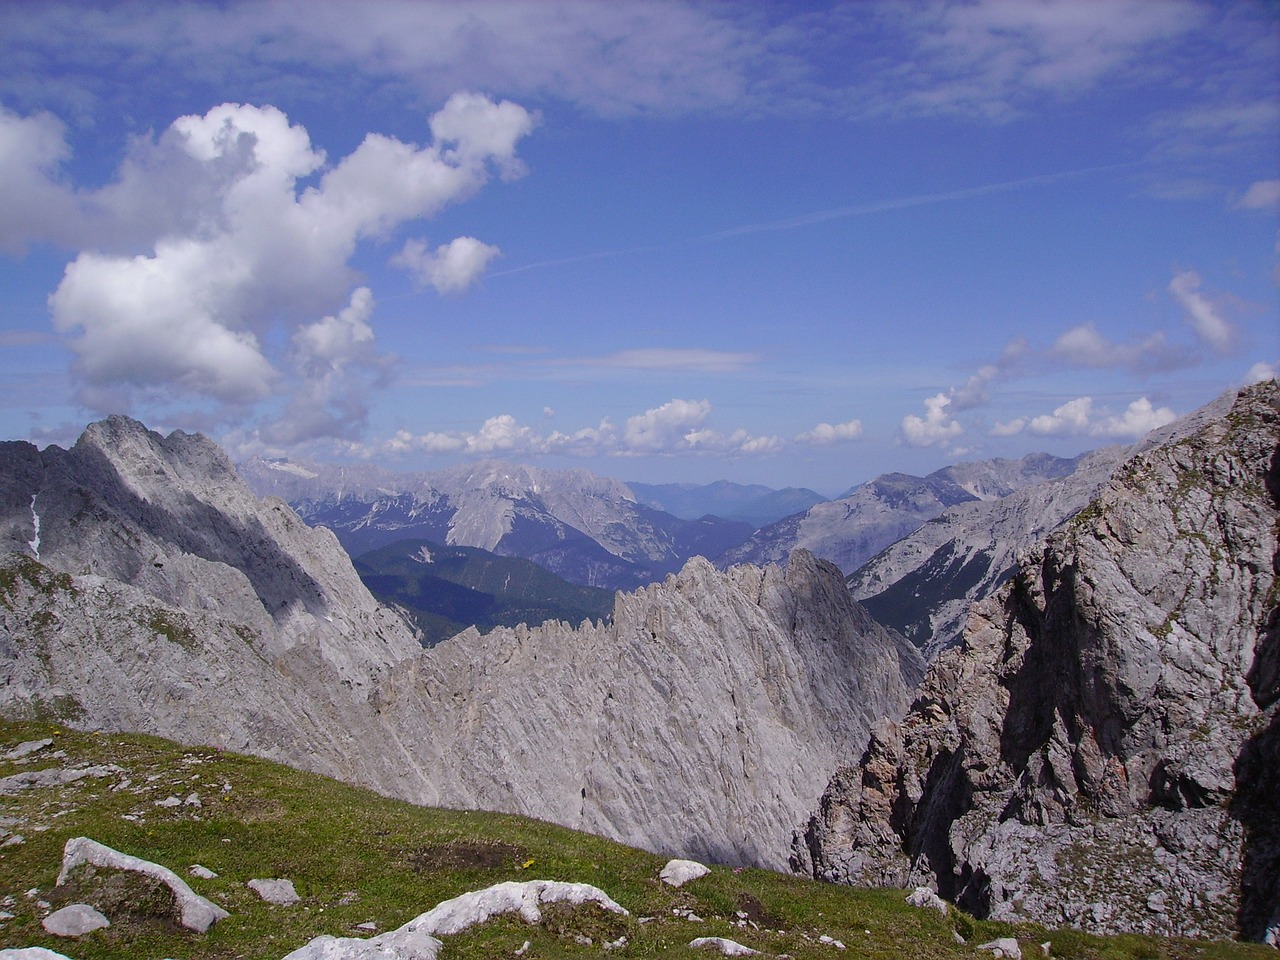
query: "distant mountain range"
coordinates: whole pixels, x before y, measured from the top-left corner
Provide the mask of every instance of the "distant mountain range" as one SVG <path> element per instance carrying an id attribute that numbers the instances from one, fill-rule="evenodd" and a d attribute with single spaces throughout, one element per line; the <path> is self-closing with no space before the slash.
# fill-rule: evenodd
<path id="1" fill-rule="evenodd" d="M 776 489 L 760 485 L 741 485 L 726 480 L 705 484 L 676 483 L 666 484 L 649 484 L 629 481 L 628 485 L 642 503 L 683 519 L 694 520 L 710 515 L 729 520 L 744 521 L 757 529 L 803 511 L 827 499 L 810 489 L 791 487 Z"/>
<path id="2" fill-rule="evenodd" d="M 625 483 L 579 470 L 560 471 L 488 461 L 430 473 L 396 474 L 374 468 L 349 468 L 256 458 L 240 465 L 239 473 L 257 494 L 283 497 L 308 524 L 328 526 L 353 557 L 404 539 L 425 539 L 449 546 L 477 547 L 502 556 L 525 558 L 577 585 L 610 589 L 630 589 L 658 580 L 677 570 L 692 556 L 716 557 L 751 534 L 751 524 L 708 516 L 688 521 L 641 503 Z"/>
<path id="3" fill-rule="evenodd" d="M 801 547 L 832 562 L 850 575 L 882 550 L 911 533 L 947 509 L 962 503 L 997 500 L 1024 488 L 1072 474 L 1078 462 L 1037 452 L 1018 460 L 997 459 L 956 464 L 922 477 L 890 472 L 855 487 L 836 500 L 821 502 L 759 530 L 743 543 L 726 551 L 717 564 L 785 562 L 791 552 Z"/>

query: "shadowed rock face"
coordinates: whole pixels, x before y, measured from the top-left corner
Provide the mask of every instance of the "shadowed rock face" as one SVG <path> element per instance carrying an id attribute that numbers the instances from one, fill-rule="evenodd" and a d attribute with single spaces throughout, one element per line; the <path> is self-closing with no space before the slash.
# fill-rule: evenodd
<path id="1" fill-rule="evenodd" d="M 1276 651 L 1280 390 L 1274 380 L 1242 392 L 1231 410 L 1184 436 L 1126 460 L 1093 503 L 1044 543 L 997 595 L 972 607 L 961 647 L 943 653 L 930 669 L 911 709 L 901 721 L 880 723 L 860 764 L 834 778 L 805 834 L 796 838 L 792 862 L 822 877 L 849 883 L 934 884 L 943 895 L 980 914 L 1000 918 L 1024 917 L 1106 931 L 1125 930 L 1263 938 L 1280 915 L 1276 877 L 1280 872 Z"/>
<path id="2" fill-rule="evenodd" d="M 47 715 L 89 729 L 134 730 L 251 752 L 361 784 L 413 801 L 524 812 L 661 851 L 781 867 L 794 826 L 808 814 L 834 770 L 855 760 L 873 717 L 903 710 L 923 668 L 915 649 L 875 624 L 850 598 L 838 570 L 805 554 L 786 570 L 743 567 L 721 574 L 699 558 L 663 583 L 617 597 L 612 624 L 560 624 L 460 635 L 425 653 L 398 617 L 373 602 L 332 533 L 307 527 L 281 500 L 260 501 L 241 483 L 223 453 L 205 438 L 178 433 L 163 438 L 125 417 L 92 425 L 72 450 L 0 444 L 0 713 L 9 716 Z"/>

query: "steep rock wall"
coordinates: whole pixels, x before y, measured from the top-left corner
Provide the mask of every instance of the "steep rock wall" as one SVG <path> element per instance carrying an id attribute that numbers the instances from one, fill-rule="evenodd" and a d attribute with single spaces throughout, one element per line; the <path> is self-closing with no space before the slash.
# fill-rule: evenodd
<path id="1" fill-rule="evenodd" d="M 1128 459 L 1096 500 L 1024 562 L 1003 591 L 973 607 L 961 645 L 936 659 L 905 719 L 879 723 L 861 763 L 838 774 L 793 851 L 793 866 L 842 883 L 928 884 L 974 912 L 999 918 L 1026 917 L 1103 931 L 1130 930 L 1264 939 L 1280 929 L 1280 817 L 1277 652 L 1277 541 L 1280 488 L 1280 389 L 1273 381 L 1243 391 L 1229 412 L 1206 421 L 1199 430 Z"/>

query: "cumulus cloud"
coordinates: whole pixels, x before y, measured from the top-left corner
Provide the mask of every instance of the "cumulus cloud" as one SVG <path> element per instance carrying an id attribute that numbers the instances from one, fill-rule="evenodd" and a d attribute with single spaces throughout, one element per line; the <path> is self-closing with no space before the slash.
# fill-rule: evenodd
<path id="1" fill-rule="evenodd" d="M 1198 339 L 1219 353 L 1228 353 L 1233 347 L 1237 337 L 1236 327 L 1222 313 L 1220 308 L 1201 292 L 1202 278 L 1195 270 L 1188 270 L 1175 275 L 1168 288 L 1187 313 L 1187 319 Z"/>
<path id="2" fill-rule="evenodd" d="M 1096 436 L 1122 439 L 1131 438 L 1135 439 L 1176 419 L 1176 414 L 1168 407 L 1155 408 L 1148 398 L 1142 397 L 1130 403 L 1124 412 L 1117 416 L 1111 416 L 1093 426 L 1091 432 Z"/>
<path id="3" fill-rule="evenodd" d="M 940 393 L 924 400 L 925 416 L 908 415 L 903 418 L 900 430 L 902 439 L 910 446 L 921 447 L 934 445 L 958 437 L 964 433 L 964 428 L 951 414 L 949 408 L 953 399 L 946 393 Z"/>
<path id="4" fill-rule="evenodd" d="M 992 435 L 1006 437 L 1027 431 L 1037 435 L 1062 437 L 1085 436 L 1115 439 L 1135 439 L 1176 419 L 1176 414 L 1167 407 L 1156 407 L 1146 396 L 1132 401 L 1121 414 L 1115 415 L 1096 410 L 1092 397 L 1084 396 L 1069 401 L 1057 407 L 1049 414 L 1017 418 L 1009 422 L 996 424 L 991 431 Z"/>
<path id="5" fill-rule="evenodd" d="M 454 96 L 430 120 L 435 142 L 423 147 L 370 133 L 352 153 L 331 165 L 306 132 L 274 107 L 227 103 L 200 115 L 179 117 L 153 144 L 136 144 L 116 183 L 94 194 L 79 194 L 81 233 L 100 232 L 107 248 L 139 230 L 138 200 L 150 185 L 158 191 L 150 205 L 178 207 L 179 211 L 149 225 L 157 232 L 144 253 L 83 252 L 71 263 L 50 302 L 55 328 L 68 338 L 82 383 L 81 398 L 92 407 L 116 406 L 143 390 L 173 399 L 208 398 L 227 404 L 251 404 L 294 382 L 264 344 L 275 342 L 273 324 L 288 323 L 299 397 L 335 415 L 334 429 L 360 419 L 356 383 L 372 384 L 373 359 L 372 294 L 357 289 L 346 309 L 311 324 L 308 320 L 347 297 L 353 275 L 347 263 L 362 239 L 382 237 L 402 223 L 425 218 L 476 193 L 495 170 L 502 176 L 519 175 L 516 144 L 533 129 L 536 117 L 517 105 L 463 92 Z M 460 290 L 472 281 L 496 250 L 467 236 L 418 257 L 418 267 L 439 289 Z M 58 130 L 38 117 L 20 129 L 38 141 L 14 162 L 29 169 L 59 160 Z"/>
<path id="6" fill-rule="evenodd" d="M 627 419 L 623 430 L 622 439 L 627 449 L 633 452 L 658 452 L 675 448 L 688 436 L 695 433 L 711 414 L 710 402 L 675 399 L 658 407 Z"/>
<path id="7" fill-rule="evenodd" d="M 801 434 L 796 437 L 797 442 L 821 446 L 860 439 L 863 434 L 863 424 L 861 420 L 854 419 L 840 424 L 820 423 L 812 429 Z"/>
<path id="8" fill-rule="evenodd" d="M 1045 436 L 1068 435 L 1077 435 L 1087 432 L 1092 411 L 1092 397 L 1085 396 L 1070 401 L 1058 407 L 1050 414 L 1037 416 L 1030 419 L 1028 427 L 1031 432 Z"/>
<path id="9" fill-rule="evenodd" d="M 484 271 L 491 260 L 501 254 L 498 247 L 486 244 L 471 236 L 462 236 L 442 245 L 432 252 L 422 240 L 408 240 L 392 262 L 408 270 L 418 284 L 434 287 L 439 293 L 459 293 L 470 287 Z"/>

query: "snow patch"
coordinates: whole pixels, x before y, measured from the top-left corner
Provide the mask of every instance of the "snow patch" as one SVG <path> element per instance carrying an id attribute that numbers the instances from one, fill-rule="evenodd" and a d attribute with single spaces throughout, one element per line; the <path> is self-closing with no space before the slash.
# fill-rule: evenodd
<path id="1" fill-rule="evenodd" d="M 424 545 L 419 550 L 412 558 L 416 561 L 425 564 L 430 564 L 434 562 L 433 556 L 428 547 Z"/>
<path id="2" fill-rule="evenodd" d="M 36 510 L 36 501 L 37 497 L 33 493 L 30 506 L 33 521 L 34 531 L 34 538 L 28 542 L 37 560 L 40 560 L 40 517 Z"/>
<path id="3" fill-rule="evenodd" d="M 277 461 L 268 461 L 267 465 L 270 469 L 308 479 L 314 479 L 320 475 L 293 463 Z"/>

